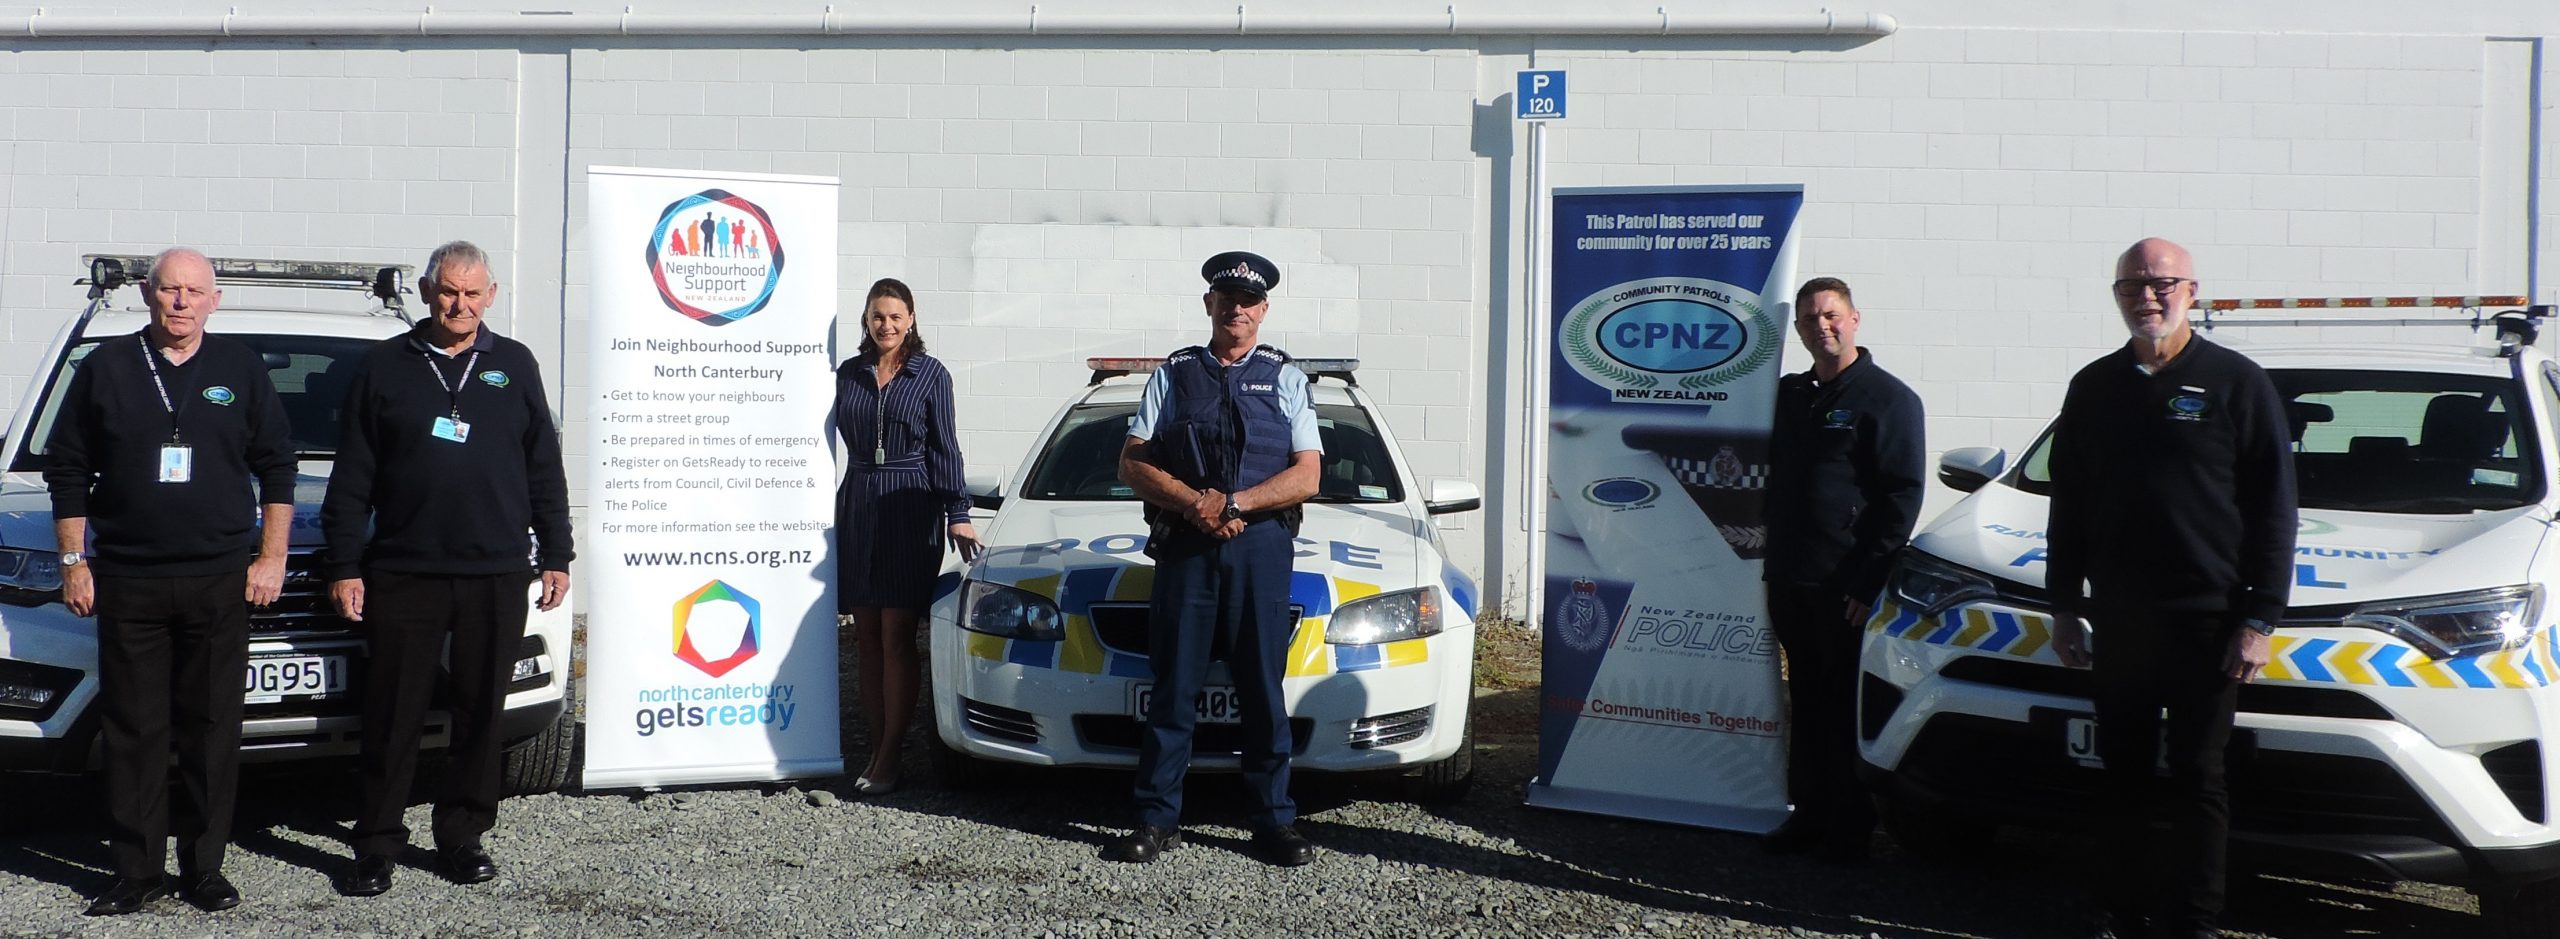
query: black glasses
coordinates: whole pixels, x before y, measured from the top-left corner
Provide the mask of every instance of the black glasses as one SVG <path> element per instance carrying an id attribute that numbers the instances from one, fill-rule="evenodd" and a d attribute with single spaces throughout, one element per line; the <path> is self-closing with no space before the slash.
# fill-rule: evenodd
<path id="1" fill-rule="evenodd" d="M 2146 292 L 2163 297 L 2170 295 L 2182 284 L 2195 284 L 2195 280 L 2188 278 L 2162 277 L 2158 278 L 2133 278 L 2119 279 L 2113 282 L 2113 291 L 2119 297 L 2130 299 L 2140 297 Z"/>

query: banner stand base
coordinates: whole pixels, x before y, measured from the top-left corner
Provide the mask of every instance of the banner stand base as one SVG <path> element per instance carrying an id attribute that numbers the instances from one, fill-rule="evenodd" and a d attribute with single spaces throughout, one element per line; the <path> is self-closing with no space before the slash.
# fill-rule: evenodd
<path id="1" fill-rule="evenodd" d="M 1527 788 L 1523 803 L 1536 807 L 1761 835 L 1772 831 L 1788 817 L 1789 810 L 1737 807 L 1585 789 L 1557 787 L 1534 779 Z"/>
<path id="2" fill-rule="evenodd" d="M 752 783 L 818 779 L 842 775 L 844 763 L 840 758 L 771 763 L 677 767 L 638 767 L 587 772 L 579 787 L 587 791 L 654 788 L 725 783 Z"/>

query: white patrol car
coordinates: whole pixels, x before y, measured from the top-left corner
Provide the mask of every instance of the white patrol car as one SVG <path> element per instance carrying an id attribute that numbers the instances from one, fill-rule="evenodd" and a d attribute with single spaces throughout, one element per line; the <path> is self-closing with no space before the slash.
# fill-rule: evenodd
<path id="1" fill-rule="evenodd" d="M 2263 866 L 2329 875 L 2461 884 L 2475 890 L 2497 935 L 2560 936 L 2560 635 L 2560 531 L 2560 365 L 2530 346 L 2542 309 L 2495 317 L 2498 348 L 2238 347 L 2267 369 L 2289 406 L 2301 510 L 2294 587 L 2263 676 L 2242 688 L 2229 764 L 2234 852 Z M 1860 749 L 1894 835 L 1917 846 L 1981 845 L 2000 823 L 2056 823 L 2087 815 L 2098 787 L 2088 672 L 2063 667 L 2054 654 L 2043 586 L 2049 428 L 2013 467 L 1992 447 L 1950 451 L 1940 460 L 1939 479 L 1971 494 L 1933 521 L 1902 556 L 1877 603 L 1862 655 Z M 2334 322 L 2335 318 L 2294 316 L 2287 324 Z"/>
<path id="2" fill-rule="evenodd" d="M 937 768 L 953 783 L 968 782 L 983 760 L 1042 765 L 1134 767 L 1150 688 L 1148 600 L 1153 573 L 1139 498 L 1118 477 L 1119 456 L 1145 381 L 1163 359 L 1090 359 L 1094 380 L 1060 410 L 1010 481 L 972 480 L 973 501 L 998 510 L 981 537 L 988 548 L 977 563 L 947 569 L 929 614 Z M 1461 796 L 1473 773 L 1468 723 L 1477 583 L 1445 558 L 1432 516 L 1476 509 L 1481 497 L 1474 484 L 1449 478 L 1418 485 L 1391 435 L 1353 379 L 1356 360 L 1303 360 L 1324 449 L 1318 494 L 1306 505 L 1291 590 L 1299 619 L 1283 678 L 1298 768 L 1323 771 L 1404 770 L 1420 799 Z M 1241 712 L 1226 665 L 1213 662 L 1198 707 L 1195 768 L 1233 770 Z"/>
<path id="3" fill-rule="evenodd" d="M 372 344 L 405 331 L 403 265 L 214 258 L 217 283 L 230 290 L 208 329 L 261 352 L 285 407 L 300 465 L 287 574 L 279 602 L 251 609 L 251 651 L 244 682 L 243 758 L 254 762 L 356 754 L 365 638 L 336 615 L 314 557 L 323 543 L 318 516 L 339 431 L 338 413 L 361 356 Z M 59 332 L 0 446 L 0 626 L 0 771 L 84 772 L 97 766 L 97 621 L 72 615 L 63 604 L 50 496 L 42 478 L 45 443 L 76 368 L 107 341 L 131 335 L 149 322 L 146 310 L 109 306 L 117 289 L 145 281 L 151 257 L 88 255 L 90 305 Z M 571 655 L 572 609 L 565 603 L 552 611 L 532 613 L 505 700 L 502 731 L 510 741 L 502 776 L 510 793 L 550 791 L 566 782 L 575 736 L 566 693 Z M 339 311 L 261 307 L 252 298 L 259 288 L 295 288 L 322 298 L 337 290 L 369 294 L 369 304 Z M 429 711 L 426 747 L 445 744 L 442 712 Z"/>

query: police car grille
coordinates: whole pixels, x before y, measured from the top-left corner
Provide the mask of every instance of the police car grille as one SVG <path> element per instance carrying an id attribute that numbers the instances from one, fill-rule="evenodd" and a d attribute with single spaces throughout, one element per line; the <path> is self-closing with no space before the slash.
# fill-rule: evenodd
<path id="1" fill-rule="evenodd" d="M 2245 713 L 2374 720 L 2395 720 L 2391 712 L 2368 696 L 2346 689 L 2253 683 L 2239 688 L 2238 710 Z M 2095 694 L 2090 672 L 2007 658 L 1977 655 L 1959 658 L 1940 669 L 1942 677 L 2030 692 L 2067 696 L 2089 701 Z"/>
<path id="2" fill-rule="evenodd" d="M 1094 603 L 1089 608 L 1088 615 L 1102 645 L 1119 652 L 1142 656 L 1149 653 L 1150 605 L 1145 603 Z M 1303 607 L 1293 604 L 1289 612 L 1293 623 L 1303 617 Z"/>
<path id="3" fill-rule="evenodd" d="M 2524 817 L 2538 823 L 2546 821 L 2542 751 L 2538 741 L 2528 740 L 2496 749 L 2483 754 L 2480 759 L 2483 766 Z"/>
<path id="4" fill-rule="evenodd" d="M 343 635 L 353 633 L 351 625 L 337 615 L 315 552 L 301 552 L 289 556 L 281 594 L 277 602 L 263 607 L 251 607 L 250 625 L 253 636 L 267 638 L 283 635 Z"/>

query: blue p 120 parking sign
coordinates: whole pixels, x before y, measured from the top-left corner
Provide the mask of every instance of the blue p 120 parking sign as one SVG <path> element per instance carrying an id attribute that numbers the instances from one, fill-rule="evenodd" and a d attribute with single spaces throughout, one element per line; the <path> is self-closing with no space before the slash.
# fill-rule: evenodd
<path id="1" fill-rule="evenodd" d="M 1524 70 L 1517 73 L 1516 118 L 1523 120 L 1547 120 L 1564 118 L 1566 111 L 1566 72 L 1562 70 Z"/>

